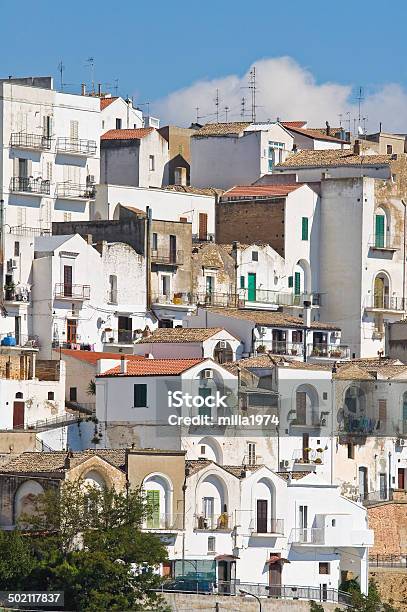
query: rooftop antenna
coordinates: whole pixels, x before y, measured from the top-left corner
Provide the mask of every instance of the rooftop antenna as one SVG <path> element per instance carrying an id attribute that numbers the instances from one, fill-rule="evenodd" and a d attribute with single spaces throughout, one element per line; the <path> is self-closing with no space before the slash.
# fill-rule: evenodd
<path id="1" fill-rule="evenodd" d="M 347 117 L 348 128 L 349 134 L 351 131 L 351 126 L 350 111 L 347 111 L 346 113 Z"/>
<path id="2" fill-rule="evenodd" d="M 65 67 L 62 60 L 61 60 L 58 65 L 58 70 L 60 74 L 60 87 L 62 93 L 64 85 L 63 78 L 63 74 Z"/>
<path id="3" fill-rule="evenodd" d="M 241 113 L 240 113 L 242 118 L 244 119 L 245 113 L 245 108 L 246 100 L 244 96 L 243 96 L 241 100 Z"/>
<path id="4" fill-rule="evenodd" d="M 114 87 L 115 96 L 117 97 L 118 93 L 119 84 L 119 80 L 117 77 L 114 81 L 115 84 Z"/>
<path id="5" fill-rule="evenodd" d="M 339 116 L 339 127 L 342 127 L 342 122 L 343 114 L 341 113 L 337 116 Z"/>
<path id="6" fill-rule="evenodd" d="M 92 92 L 94 95 L 95 91 L 94 70 L 94 65 L 95 61 L 93 57 L 89 57 L 86 61 L 87 65 L 90 67 L 91 77 L 91 82 Z"/>
<path id="7" fill-rule="evenodd" d="M 361 109 L 362 103 L 364 99 L 363 90 L 362 86 L 360 86 L 359 89 L 359 93 L 357 97 L 358 101 L 358 122 L 360 125 L 361 121 Z"/>
<path id="8" fill-rule="evenodd" d="M 214 100 L 216 108 L 216 123 L 219 123 L 219 106 L 220 102 L 219 93 L 219 89 L 216 89 L 216 96 Z"/>
<path id="9" fill-rule="evenodd" d="M 196 123 L 199 124 L 199 118 L 200 120 L 199 111 L 199 107 L 198 105 L 195 109 L 196 111 Z"/>
<path id="10" fill-rule="evenodd" d="M 256 94 L 257 90 L 256 81 L 256 68 L 254 65 L 253 67 L 250 71 L 249 76 L 249 88 L 251 91 L 251 104 L 252 122 L 255 123 L 256 121 Z"/>
<path id="11" fill-rule="evenodd" d="M 227 124 L 228 121 L 228 112 L 230 109 L 230 107 L 226 105 L 224 109 L 225 111 L 225 120 Z"/>
<path id="12" fill-rule="evenodd" d="M 368 118 L 367 116 L 362 118 L 363 124 L 363 128 L 364 134 L 367 134 L 367 129 L 366 125 L 367 125 Z"/>

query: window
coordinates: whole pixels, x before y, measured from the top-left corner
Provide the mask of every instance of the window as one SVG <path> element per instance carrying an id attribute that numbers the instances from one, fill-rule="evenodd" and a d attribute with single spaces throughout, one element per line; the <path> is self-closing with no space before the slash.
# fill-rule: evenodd
<path id="1" fill-rule="evenodd" d="M 116 118 L 115 122 L 116 124 L 116 129 L 121 129 L 122 127 L 122 119 L 120 118 Z"/>
<path id="2" fill-rule="evenodd" d="M 153 233 L 152 236 L 152 250 L 156 251 L 158 247 L 158 237 L 157 233 Z"/>
<path id="3" fill-rule="evenodd" d="M 381 429 L 385 427 L 385 425 L 387 418 L 387 403 L 385 399 L 380 399 L 378 403 L 379 413 L 378 418 L 379 416 L 379 426 Z"/>
<path id="4" fill-rule="evenodd" d="M 134 407 L 146 407 L 147 405 L 147 385 L 143 383 L 144 384 L 134 384 Z"/>
<path id="5" fill-rule="evenodd" d="M 269 141 L 268 144 L 268 150 L 265 151 L 266 154 L 268 151 L 268 171 L 271 172 L 275 165 L 283 161 L 283 157 L 284 143 L 279 142 Z"/>
<path id="6" fill-rule="evenodd" d="M 54 400 L 54 392 L 50 391 L 49 393 L 48 391 L 48 398 L 46 399 L 50 400 Z"/>
<path id="7" fill-rule="evenodd" d="M 328 562 L 319 562 L 319 574 L 326 574 L 324 575 L 330 574 L 330 563 Z"/>
<path id="8" fill-rule="evenodd" d="M 71 120 L 70 123 L 70 139 L 73 140 L 77 140 L 78 138 L 78 121 L 76 120 Z"/>
<path id="9" fill-rule="evenodd" d="M 258 253 L 257 251 L 253 251 L 252 254 L 252 261 L 256 261 L 257 263 L 258 259 Z"/>
<path id="10" fill-rule="evenodd" d="M 67 342 L 70 343 L 76 343 L 77 341 L 77 327 L 78 321 L 75 319 L 67 319 Z"/>
<path id="11" fill-rule="evenodd" d="M 17 400 L 18 399 L 23 399 L 23 393 L 21 392 L 17 392 L 15 396 Z"/>
<path id="12" fill-rule="evenodd" d="M 256 444 L 252 442 L 248 442 L 247 445 L 247 462 L 249 466 L 252 466 L 256 464 Z"/>
<path id="13" fill-rule="evenodd" d="M 169 275 L 162 275 L 161 278 L 161 295 L 169 297 L 170 293 L 170 285 L 171 279 Z"/>
<path id="14" fill-rule="evenodd" d="M 201 445 L 200 450 L 201 455 L 205 455 L 206 451 L 206 447 L 205 445 Z"/>
<path id="15" fill-rule="evenodd" d="M 155 157 L 154 155 L 150 155 L 149 158 L 149 169 L 150 171 L 154 171 L 155 169 Z"/>
<path id="16" fill-rule="evenodd" d="M 77 388 L 75 387 L 70 387 L 69 393 L 69 397 L 70 401 L 76 402 L 77 400 Z"/>
<path id="17" fill-rule="evenodd" d="M 323 392 L 322 396 L 323 398 L 323 400 L 327 400 L 328 398 L 328 394 L 327 392 Z"/>
<path id="18" fill-rule="evenodd" d="M 117 276 L 115 275 L 109 275 L 109 302 L 115 304 L 117 304 Z"/>
<path id="19" fill-rule="evenodd" d="M 50 116 L 44 116 L 43 119 L 43 136 L 46 138 L 51 138 L 52 134 L 52 117 Z"/>
<path id="20" fill-rule="evenodd" d="M 354 444 L 350 443 L 348 443 L 347 446 L 347 455 L 348 459 L 354 459 Z"/>
<path id="21" fill-rule="evenodd" d="M 294 330 L 292 333 L 292 343 L 301 343 L 303 339 L 302 338 L 302 331 L 298 330 Z"/>
<path id="22" fill-rule="evenodd" d="M 245 288 L 245 278 L 244 276 L 240 276 L 240 288 L 243 289 Z"/>
<path id="23" fill-rule="evenodd" d="M 386 152 L 387 154 L 391 154 L 393 153 L 393 149 L 392 145 L 388 144 L 386 146 Z"/>
<path id="24" fill-rule="evenodd" d="M 300 529 L 306 529 L 308 526 L 308 506 L 303 505 L 299 505 L 299 512 L 298 516 L 299 520 L 299 525 Z"/>
<path id="25" fill-rule="evenodd" d="M 207 545 L 207 549 L 208 553 L 214 553 L 216 550 L 216 538 L 213 536 L 209 536 L 208 539 Z"/>
<path id="26" fill-rule="evenodd" d="M 180 155 L 183 155 L 184 151 L 183 149 L 183 145 L 181 143 L 178 148 L 178 151 Z"/>
<path id="27" fill-rule="evenodd" d="M 14 256 L 17 257 L 20 255 L 20 242 L 16 241 L 14 243 Z"/>
<path id="28" fill-rule="evenodd" d="M 106 121 L 102 120 L 102 129 L 106 128 L 105 127 L 105 122 Z"/>
<path id="29" fill-rule="evenodd" d="M 289 288 L 293 288 L 293 276 L 289 276 L 288 279 L 288 286 Z"/>
<path id="30" fill-rule="evenodd" d="M 208 221 L 208 215 L 205 213 L 199 213 L 199 240 L 204 241 L 208 240 L 207 239 Z"/>
<path id="31" fill-rule="evenodd" d="M 302 240 L 308 240 L 308 218 L 306 217 L 302 217 Z"/>
<path id="32" fill-rule="evenodd" d="M 204 517 L 207 518 L 212 518 L 214 514 L 214 497 L 203 497 L 202 512 Z"/>

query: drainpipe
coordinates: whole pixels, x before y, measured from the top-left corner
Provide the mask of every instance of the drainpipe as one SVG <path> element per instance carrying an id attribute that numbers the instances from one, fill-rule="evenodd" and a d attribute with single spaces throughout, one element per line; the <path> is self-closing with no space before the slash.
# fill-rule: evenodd
<path id="1" fill-rule="evenodd" d="M 391 464 L 392 454 L 389 450 L 388 457 L 388 468 L 389 472 L 388 477 L 388 499 L 390 500 L 392 484 L 391 479 L 391 470 L 392 466 Z"/>
<path id="2" fill-rule="evenodd" d="M 151 239 L 152 217 L 152 211 L 150 207 L 147 207 L 146 212 L 147 212 L 146 223 L 145 260 L 146 258 L 146 306 L 147 310 L 151 310 Z"/>
<path id="3" fill-rule="evenodd" d="M 2 198 L 0 201 L 0 302 L 3 307 L 4 301 L 4 249 L 5 241 L 4 232 L 5 228 L 4 219 L 4 201 Z"/>
<path id="4" fill-rule="evenodd" d="M 307 333 L 310 328 L 311 324 L 311 301 L 307 300 L 303 302 L 304 309 L 303 310 L 303 320 L 304 324 L 303 339 L 303 361 L 307 363 Z"/>
<path id="5" fill-rule="evenodd" d="M 403 279 L 402 298 L 403 302 L 402 306 L 404 314 L 403 313 L 403 318 L 405 318 L 405 304 L 406 282 L 406 225 L 407 207 L 406 203 L 404 199 L 401 200 L 404 208 L 403 227 Z"/>
<path id="6" fill-rule="evenodd" d="M 334 475 L 334 443 L 335 439 L 334 432 L 334 418 L 335 404 L 336 406 L 335 399 L 335 383 L 334 376 L 337 371 L 337 366 L 336 362 L 334 362 L 331 373 L 331 446 L 330 469 L 330 484 L 333 485 Z"/>
<path id="7" fill-rule="evenodd" d="M 186 496 L 186 492 L 187 486 L 186 481 L 189 474 L 189 468 L 185 467 L 185 471 L 184 482 L 182 486 L 183 504 L 182 528 L 183 533 L 182 534 L 182 574 L 184 577 L 185 571 L 185 534 L 186 512 L 185 504 Z"/>

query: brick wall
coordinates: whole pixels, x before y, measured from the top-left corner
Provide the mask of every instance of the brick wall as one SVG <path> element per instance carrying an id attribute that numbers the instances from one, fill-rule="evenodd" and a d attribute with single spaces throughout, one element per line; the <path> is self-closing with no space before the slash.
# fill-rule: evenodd
<path id="1" fill-rule="evenodd" d="M 243 244 L 251 244 L 257 242 L 268 243 L 284 258 L 284 219 L 285 199 L 280 200 L 266 201 L 224 202 L 218 204 L 216 208 L 216 230 L 217 242 L 227 244 L 237 241 Z"/>
<path id="2" fill-rule="evenodd" d="M 36 376 L 39 380 L 50 381 L 58 381 L 60 378 L 60 362 L 56 360 L 36 360 Z"/>
<path id="3" fill-rule="evenodd" d="M 374 546 L 370 550 L 370 554 L 398 555 L 407 553 L 407 502 L 388 502 L 369 508 L 368 511 L 369 527 L 374 530 Z"/>

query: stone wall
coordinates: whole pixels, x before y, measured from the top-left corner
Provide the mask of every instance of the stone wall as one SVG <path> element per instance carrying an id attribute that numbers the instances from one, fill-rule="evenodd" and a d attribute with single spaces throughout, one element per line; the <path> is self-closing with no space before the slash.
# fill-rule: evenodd
<path id="1" fill-rule="evenodd" d="M 379 554 L 382 555 L 394 555 L 407 554 L 407 501 L 401 501 L 395 502 L 390 501 L 368 508 L 368 513 L 369 527 L 374 530 L 374 547 L 369 551 L 371 555 Z"/>
<path id="2" fill-rule="evenodd" d="M 164 598 L 169 605 L 172 612 L 189 612 L 193 611 L 206 612 L 258 612 L 259 608 L 258 602 L 252 598 L 235 596 L 231 597 L 210 595 L 200 595 L 176 593 L 164 593 Z M 274 600 L 263 598 L 261 600 L 263 612 L 309 612 L 310 606 L 308 601 L 282 600 Z M 323 607 L 327 611 L 333 611 L 340 606 L 336 604 L 325 603 Z M 214 606 L 218 602 L 218 607 Z"/>

